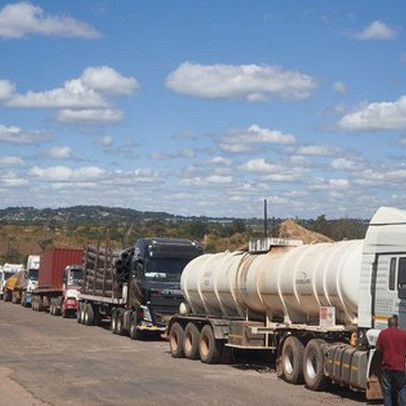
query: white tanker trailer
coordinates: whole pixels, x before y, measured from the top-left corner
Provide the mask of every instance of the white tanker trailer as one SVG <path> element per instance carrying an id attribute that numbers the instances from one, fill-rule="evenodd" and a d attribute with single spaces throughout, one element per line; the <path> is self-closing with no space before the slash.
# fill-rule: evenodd
<path id="1" fill-rule="evenodd" d="M 310 390 L 322 390 L 329 381 L 358 390 L 364 390 L 368 399 L 375 399 L 381 396 L 378 378 L 380 358 L 374 347 L 379 331 L 387 326 L 387 319 L 393 315 L 398 315 L 400 327 L 406 329 L 406 211 L 390 208 L 379 208 L 370 222 L 365 239 L 339 242 L 304 245 L 297 241 L 269 240 L 265 252 L 251 249 L 247 252 L 228 252 L 202 255 L 191 261 L 182 272 L 181 286 L 186 302 L 181 306 L 180 313 L 171 319 L 167 329 L 172 357 L 199 358 L 206 363 L 215 363 L 220 361 L 224 347 L 243 349 L 268 349 L 276 352 L 278 373 L 287 381 L 293 383 L 305 383 Z"/>

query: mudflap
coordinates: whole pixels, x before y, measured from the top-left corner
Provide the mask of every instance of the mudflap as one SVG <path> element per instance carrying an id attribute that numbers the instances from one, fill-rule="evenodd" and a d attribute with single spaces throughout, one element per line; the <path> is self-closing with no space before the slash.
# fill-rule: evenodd
<path id="1" fill-rule="evenodd" d="M 368 378 L 367 382 L 366 393 L 366 399 L 369 400 L 378 400 L 383 399 L 380 382 L 379 381 L 379 377 L 375 375 L 373 375 Z"/>
<path id="2" fill-rule="evenodd" d="M 379 379 L 381 362 L 382 362 L 382 355 L 381 351 L 372 350 L 372 356 L 371 361 L 369 367 L 368 376 L 366 384 L 366 400 L 376 400 L 383 399 L 381 387 Z"/>

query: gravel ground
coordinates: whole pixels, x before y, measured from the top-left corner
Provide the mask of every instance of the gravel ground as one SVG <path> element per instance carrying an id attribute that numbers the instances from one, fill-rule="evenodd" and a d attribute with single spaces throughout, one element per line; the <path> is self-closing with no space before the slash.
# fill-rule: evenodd
<path id="1" fill-rule="evenodd" d="M 94 326 L 89 327 L 78 324 L 75 319 L 63 319 L 0 301 L 0 406 L 7 405 L 82 405 L 86 406 L 101 405 L 223 405 L 282 405 L 286 406 L 295 405 L 307 406 L 320 405 L 368 405 L 362 395 L 335 387 L 326 392 L 312 392 L 301 386 L 290 385 L 277 378 L 271 362 L 266 362 L 257 356 L 231 365 L 205 365 L 198 361 L 172 358 L 168 351 L 168 344 L 162 340 L 133 341 L 128 338 L 114 335 L 106 328 Z"/>

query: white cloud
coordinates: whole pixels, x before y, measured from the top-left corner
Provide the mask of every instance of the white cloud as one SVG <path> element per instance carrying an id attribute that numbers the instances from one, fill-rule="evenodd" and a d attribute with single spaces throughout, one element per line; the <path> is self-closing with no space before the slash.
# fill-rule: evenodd
<path id="1" fill-rule="evenodd" d="M 23 94 L 16 92 L 13 84 L 7 80 L 0 80 L 0 102 L 9 107 L 26 108 L 51 108 L 62 109 L 57 116 L 57 121 L 65 123 L 71 122 L 114 123 L 122 120 L 124 116 L 122 111 L 112 108 L 109 97 L 116 95 L 127 95 L 137 92 L 138 84 L 134 77 L 125 77 L 109 66 L 87 67 L 78 78 L 66 81 L 62 87 L 38 92 L 30 91 Z"/>
<path id="2" fill-rule="evenodd" d="M 137 91 L 139 87 L 138 83 L 134 77 L 125 77 L 110 67 L 108 66 L 100 66 L 98 67 L 89 67 L 84 70 L 80 78 L 83 85 L 100 92 L 105 93 L 124 95 L 128 95 Z"/>
<path id="3" fill-rule="evenodd" d="M 331 192 L 340 191 L 347 189 L 348 189 L 349 185 L 349 183 L 348 179 L 344 178 L 330 179 L 323 179 L 317 178 L 310 184 L 309 188 L 310 190 L 327 191 Z"/>
<path id="4" fill-rule="evenodd" d="M 337 158 L 333 160 L 332 160 L 330 164 L 330 165 L 333 169 L 342 170 L 352 170 L 350 171 L 358 170 L 361 168 L 360 164 L 354 161 L 350 160 L 346 158 Z"/>
<path id="5" fill-rule="evenodd" d="M 271 174 L 265 177 L 266 180 L 269 180 L 275 182 L 295 182 L 299 181 L 302 177 L 302 174 L 298 171 L 292 171 L 286 170 L 284 171 L 286 172 L 282 173 Z"/>
<path id="6" fill-rule="evenodd" d="M 30 171 L 30 175 L 34 177 L 42 180 L 54 182 L 69 181 L 82 182 L 94 179 L 99 179 L 105 175 L 106 171 L 100 167 L 90 166 L 74 169 L 64 166 L 56 166 L 44 168 L 34 166 Z"/>
<path id="7" fill-rule="evenodd" d="M 8 172 L 6 173 L 1 175 L 0 178 L 0 186 L 8 188 L 17 188 L 25 186 L 30 183 L 29 182 L 28 180 L 20 177 L 16 174 L 12 172 Z"/>
<path id="8" fill-rule="evenodd" d="M 4 38 L 14 39 L 21 38 L 30 34 L 38 34 L 48 36 L 71 37 L 90 39 L 98 38 L 101 36 L 99 32 L 87 23 L 79 21 L 69 16 L 46 15 L 44 11 L 41 7 L 33 5 L 27 2 L 21 2 L 13 4 L 9 4 L 3 7 L 0 11 L 0 36 Z"/>
<path id="9" fill-rule="evenodd" d="M 166 86 L 176 92 L 187 95 L 211 99 L 245 99 L 249 101 L 264 101 L 274 96 L 298 100 L 308 98 L 317 86 L 317 81 L 310 76 L 296 71 L 285 70 L 279 66 L 261 65 L 203 65 L 184 62 L 166 78 Z"/>
<path id="10" fill-rule="evenodd" d="M 348 179 L 342 178 L 340 179 L 330 179 L 329 182 L 328 182 L 331 189 L 339 190 L 346 189 L 349 187 L 349 183 Z"/>
<path id="11" fill-rule="evenodd" d="M 406 96 L 401 96 L 399 99 L 393 102 L 375 102 L 362 106 L 357 110 L 342 117 L 338 124 L 341 129 L 357 131 L 395 130 L 402 130 L 406 129 Z"/>
<path id="12" fill-rule="evenodd" d="M 217 157 L 213 157 L 210 161 L 209 164 L 217 166 L 220 166 L 227 167 L 231 165 L 231 161 L 225 158 L 220 156 L 215 156 Z"/>
<path id="13" fill-rule="evenodd" d="M 104 136 L 100 141 L 101 145 L 105 146 L 107 147 L 112 145 L 113 143 L 113 138 L 110 136 Z"/>
<path id="14" fill-rule="evenodd" d="M 14 156 L 3 156 L 5 157 L 0 157 L 0 165 L 9 166 L 19 166 L 24 164 L 24 162 L 20 157 Z"/>
<path id="15" fill-rule="evenodd" d="M 73 152 L 71 148 L 66 146 L 61 146 L 63 147 L 54 147 L 49 150 L 48 153 L 50 157 L 58 159 L 68 159 L 72 157 Z"/>
<path id="16" fill-rule="evenodd" d="M 233 177 L 231 176 L 224 176 L 216 175 L 212 175 L 207 177 L 207 182 L 213 184 L 227 184 L 232 183 L 233 179 Z"/>
<path id="17" fill-rule="evenodd" d="M 253 172 L 267 174 L 281 169 L 281 166 L 279 164 L 275 164 L 265 160 L 266 159 L 260 158 L 256 158 L 258 159 L 253 159 L 240 166 L 242 167 L 240 168 L 249 172 Z"/>
<path id="18" fill-rule="evenodd" d="M 186 149 L 183 149 L 178 152 L 178 156 L 182 158 L 191 158 L 195 157 L 195 152 L 194 150 L 189 148 L 184 148 Z"/>
<path id="19" fill-rule="evenodd" d="M 289 157 L 289 163 L 295 167 L 307 167 L 311 166 L 311 162 L 303 156 L 299 155 L 293 155 Z"/>
<path id="20" fill-rule="evenodd" d="M 262 128 L 255 124 L 253 124 L 246 130 L 230 130 L 222 136 L 219 142 L 219 147 L 226 152 L 235 153 L 243 153 L 257 150 L 267 144 L 277 144 L 288 145 L 296 143 L 296 138 L 292 135 L 283 133 L 277 130 L 273 130 L 265 128 Z"/>
<path id="21" fill-rule="evenodd" d="M 14 94 L 12 98 L 7 101 L 6 105 L 11 107 L 28 108 L 87 108 L 104 107 L 108 106 L 107 100 L 100 94 L 93 89 L 84 86 L 80 79 L 74 79 L 69 81 L 65 82 L 64 87 L 42 92 L 35 92 L 29 91 L 24 94 Z"/>
<path id="22" fill-rule="evenodd" d="M 13 96 L 15 89 L 15 85 L 9 81 L 7 80 L 0 80 L 0 103 L 9 99 Z"/>
<path id="23" fill-rule="evenodd" d="M 385 23 L 378 20 L 373 22 L 363 30 L 358 32 L 353 33 L 351 36 L 356 39 L 361 40 L 388 40 L 393 39 L 397 36 L 396 30 L 392 28 Z"/>
<path id="24" fill-rule="evenodd" d="M 337 81 L 333 83 L 333 90 L 339 93 L 343 94 L 347 92 L 347 88 L 345 84 L 343 82 Z"/>
<path id="25" fill-rule="evenodd" d="M 19 144 L 36 144 L 44 142 L 49 140 L 50 136 L 42 132 L 38 131 L 25 131 L 20 128 L 16 126 L 12 126 L 8 127 L 0 124 L 0 143 L 3 142 Z"/>
<path id="26" fill-rule="evenodd" d="M 298 154 L 307 155 L 322 156 L 326 156 L 334 154 L 337 150 L 335 148 L 318 145 L 310 145 L 306 146 L 303 146 L 298 148 L 297 152 Z"/>
<path id="27" fill-rule="evenodd" d="M 158 181 L 162 180 L 162 175 L 161 171 L 145 168 L 138 168 L 132 173 L 133 177 L 134 182 L 149 183 L 155 184 Z"/>
<path id="28" fill-rule="evenodd" d="M 57 118 L 58 121 L 64 123 L 73 123 L 86 122 L 93 123 L 91 122 L 106 123 L 112 123 L 121 121 L 124 117 L 123 111 L 112 109 L 85 109 L 79 110 L 67 109 L 63 109 L 58 113 Z"/>

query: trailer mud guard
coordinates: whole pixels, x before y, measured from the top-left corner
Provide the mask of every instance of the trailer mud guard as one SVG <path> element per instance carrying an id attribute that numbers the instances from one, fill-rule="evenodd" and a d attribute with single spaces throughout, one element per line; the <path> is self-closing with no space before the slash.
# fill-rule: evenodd
<path id="1" fill-rule="evenodd" d="M 370 359 L 368 365 L 367 375 L 366 396 L 366 400 L 377 400 L 383 398 L 380 384 L 379 379 L 380 371 L 380 367 L 382 359 L 382 353 L 373 349 L 371 352 Z"/>

